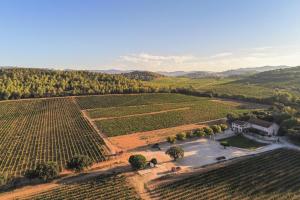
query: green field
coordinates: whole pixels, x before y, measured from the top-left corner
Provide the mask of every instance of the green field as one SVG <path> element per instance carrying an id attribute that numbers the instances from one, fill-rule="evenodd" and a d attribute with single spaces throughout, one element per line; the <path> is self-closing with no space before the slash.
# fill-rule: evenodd
<path id="1" fill-rule="evenodd" d="M 236 135 L 238 136 L 233 136 L 228 138 L 222 139 L 221 138 L 220 142 L 224 141 L 228 142 L 229 145 L 234 147 L 250 149 L 255 149 L 266 145 L 268 144 L 257 142 L 255 141 L 247 138 L 241 135 Z"/>
<path id="2" fill-rule="evenodd" d="M 53 161 L 58 163 L 60 170 L 65 165 L 66 161 L 76 154 L 82 154 L 87 155 L 95 161 L 103 161 L 105 148 L 103 141 L 90 125 L 83 117 L 77 105 L 69 98 L 54 98 L 50 99 L 44 99 L 0 102 L 0 174 L 19 175 L 27 169 L 33 169 L 39 163 L 49 161 Z"/>
<path id="3" fill-rule="evenodd" d="M 242 95 L 246 97 L 250 97 L 261 98 L 273 96 L 274 92 L 271 88 L 260 84 L 250 84 L 246 82 L 241 83 L 237 79 L 229 78 L 219 78 L 221 79 L 213 78 L 207 78 L 195 79 L 175 77 L 162 77 L 164 78 L 159 78 L 149 82 L 144 83 L 157 87 L 174 88 L 183 87 L 187 88 L 192 87 L 198 91 L 207 92 L 212 92 L 220 94 L 233 95 Z"/>
<path id="4" fill-rule="evenodd" d="M 237 162 L 233 164 L 188 177 L 178 181 L 157 186 L 151 193 L 152 198 L 155 200 L 160 199 L 167 200 L 180 199 L 189 200 L 193 199 L 202 200 L 217 200 L 221 199 L 240 200 L 244 200 L 248 199 L 255 200 L 283 200 L 300 199 L 300 152 L 293 150 L 279 149 L 250 158 Z"/>
<path id="5" fill-rule="evenodd" d="M 88 108 L 87 112 L 90 117 L 96 119 L 95 123 L 100 130 L 109 136 L 115 136 L 133 133 L 143 131 L 148 131 L 165 128 L 173 127 L 181 125 L 201 122 L 225 117 L 230 112 L 245 112 L 249 110 L 248 106 L 253 107 L 253 104 L 240 103 L 227 101 L 213 101 L 213 99 L 200 97 L 190 96 L 178 94 L 143 94 L 139 95 L 113 95 L 103 96 L 81 97 L 77 98 L 77 101 L 83 109 Z M 152 112 L 161 112 L 159 113 L 150 113 Z M 100 106 L 97 109 L 96 106 Z M 113 117 L 113 119 L 108 118 Z"/>
<path id="6" fill-rule="evenodd" d="M 36 195 L 28 196 L 30 197 L 18 198 L 21 200 L 62 200 L 60 199 L 69 200 L 95 199 L 100 200 L 136 200 L 141 199 L 137 195 L 133 188 L 127 183 L 125 176 L 119 175 L 113 176 L 101 175 L 101 176 L 80 182 L 67 183 Z"/>

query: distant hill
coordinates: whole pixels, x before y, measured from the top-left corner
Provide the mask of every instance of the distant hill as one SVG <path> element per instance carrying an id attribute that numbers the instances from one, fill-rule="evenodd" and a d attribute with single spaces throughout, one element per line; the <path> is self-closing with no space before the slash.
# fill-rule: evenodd
<path id="1" fill-rule="evenodd" d="M 91 72 L 101 73 L 108 74 L 120 74 L 132 72 L 134 70 L 122 70 L 110 69 L 108 70 L 88 70 Z"/>
<path id="2" fill-rule="evenodd" d="M 291 68 L 291 66 L 287 66 L 281 65 L 279 66 L 268 66 L 258 67 L 246 68 L 242 68 L 231 70 L 223 71 L 225 72 L 221 72 L 218 74 L 225 76 L 232 76 L 245 75 L 249 75 L 258 73 L 266 71 L 274 70 L 279 69 Z"/>
<path id="3" fill-rule="evenodd" d="M 222 76 L 218 74 L 220 73 L 213 72 L 203 71 L 196 71 L 198 72 L 193 72 L 183 75 L 183 77 L 194 78 L 194 79 L 197 78 L 213 78 L 220 77 Z"/>
<path id="4" fill-rule="evenodd" d="M 254 84 L 269 87 L 274 89 L 278 88 L 279 89 L 284 89 L 300 93 L 300 66 L 296 67 L 293 67 L 289 68 L 279 69 L 268 71 L 263 72 L 255 74 L 237 81 L 238 83 L 249 84 Z"/>
<path id="5" fill-rule="evenodd" d="M 163 75 L 153 72 L 145 71 L 132 71 L 134 72 L 125 73 L 121 74 L 127 78 L 132 79 L 138 80 L 147 81 L 153 80 L 157 78 L 163 77 Z"/>
<path id="6" fill-rule="evenodd" d="M 195 71 L 190 71 L 192 72 L 184 71 L 175 71 L 171 72 L 161 71 L 157 71 L 156 73 L 166 76 L 174 77 L 183 76 L 190 73 L 197 72 Z"/>
<path id="7" fill-rule="evenodd" d="M 220 72 L 199 71 L 198 71 L 187 73 L 181 76 L 192 78 L 199 78 L 218 77 L 231 77 L 236 76 L 240 77 L 243 76 L 247 76 L 255 74 L 266 71 L 274 70 L 279 69 L 283 69 L 290 68 L 290 66 L 265 66 L 261 67 L 245 68 L 242 68 Z"/>

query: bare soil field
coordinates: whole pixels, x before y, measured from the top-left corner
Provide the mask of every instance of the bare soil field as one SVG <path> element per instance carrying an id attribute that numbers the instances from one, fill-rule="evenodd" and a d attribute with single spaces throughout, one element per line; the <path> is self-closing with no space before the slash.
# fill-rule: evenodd
<path id="1" fill-rule="evenodd" d="M 108 138 L 113 145 L 125 151 L 131 150 L 151 144 L 158 143 L 166 140 L 166 137 L 174 135 L 177 133 L 194 129 L 204 127 L 204 125 L 190 124 L 186 125 L 185 125 L 169 128 L 156 130 L 143 132 L 133 133 L 133 134 L 117 136 Z"/>

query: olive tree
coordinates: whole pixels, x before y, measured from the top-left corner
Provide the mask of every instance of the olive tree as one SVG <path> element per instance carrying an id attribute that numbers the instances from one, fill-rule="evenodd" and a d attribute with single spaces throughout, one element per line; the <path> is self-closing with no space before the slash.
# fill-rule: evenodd
<path id="1" fill-rule="evenodd" d="M 171 143 L 169 144 L 174 144 L 176 141 L 176 137 L 172 136 L 168 136 L 170 137 L 167 137 L 167 142 Z"/>
<path id="2" fill-rule="evenodd" d="M 93 162 L 88 156 L 84 155 L 76 155 L 73 157 L 68 161 L 67 162 L 66 169 L 68 169 L 77 172 L 77 173 L 83 171 L 84 169 L 89 167 L 92 166 Z"/>
<path id="3" fill-rule="evenodd" d="M 210 128 L 212 129 L 214 133 L 220 133 L 222 130 L 220 126 L 218 125 L 212 125 Z"/>
<path id="4" fill-rule="evenodd" d="M 132 167 L 132 168 L 136 170 L 145 168 L 146 164 L 147 166 L 147 161 L 145 157 L 146 156 L 144 156 L 140 154 L 135 154 L 137 155 L 131 155 L 129 159 L 129 162 Z"/>
<path id="5" fill-rule="evenodd" d="M 203 129 L 206 134 L 207 136 L 208 134 L 208 136 L 213 134 L 215 132 L 209 127 L 204 127 L 204 129 Z"/>
<path id="6" fill-rule="evenodd" d="M 30 179 L 37 178 L 41 179 L 44 181 L 49 181 L 56 178 L 58 176 L 58 172 L 59 173 L 57 164 L 53 162 L 47 162 L 49 163 L 44 163 L 38 164 L 36 168 L 35 169 L 31 169 L 26 171 L 24 176 Z"/>
<path id="7" fill-rule="evenodd" d="M 227 124 L 220 124 L 221 130 L 224 131 L 228 128 Z"/>
<path id="8" fill-rule="evenodd" d="M 186 135 L 183 131 L 182 133 L 177 133 L 176 135 L 176 139 L 181 141 L 186 139 Z"/>
<path id="9" fill-rule="evenodd" d="M 184 150 L 179 146 L 173 146 L 169 148 L 165 153 L 171 157 L 175 161 L 179 158 L 183 158 L 184 156 Z"/>

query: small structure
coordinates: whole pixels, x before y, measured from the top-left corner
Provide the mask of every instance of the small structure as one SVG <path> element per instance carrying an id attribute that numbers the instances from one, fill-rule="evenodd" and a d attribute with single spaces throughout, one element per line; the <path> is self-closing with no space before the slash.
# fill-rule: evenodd
<path id="1" fill-rule="evenodd" d="M 232 122 L 232 130 L 236 133 L 241 133 L 252 132 L 265 136 L 273 136 L 277 135 L 279 128 L 279 127 L 276 123 L 270 122 L 264 120 L 253 118 L 252 118 L 247 121 L 239 121 L 239 120 Z"/>

